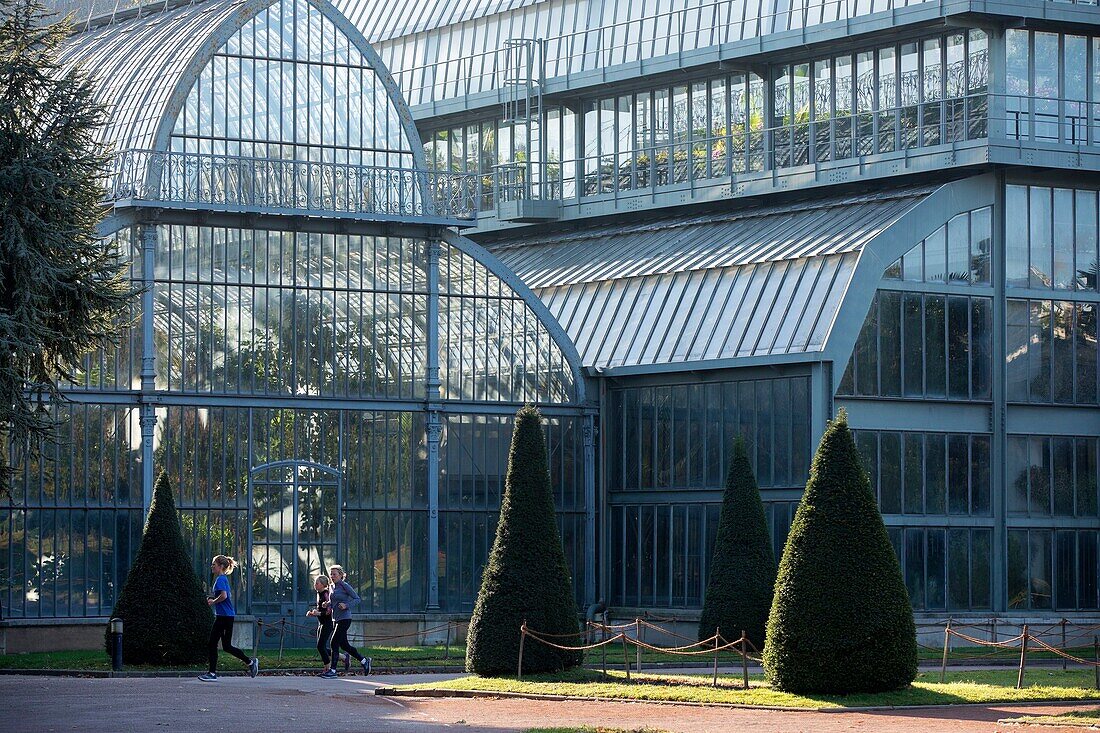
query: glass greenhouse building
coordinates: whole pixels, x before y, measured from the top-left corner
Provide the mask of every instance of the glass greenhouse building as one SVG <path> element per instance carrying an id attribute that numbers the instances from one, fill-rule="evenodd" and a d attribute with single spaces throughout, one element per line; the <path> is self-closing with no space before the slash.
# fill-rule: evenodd
<path id="1" fill-rule="evenodd" d="M 914 604 L 920 617 L 1093 618 L 1100 606 L 1100 402 L 1097 329 L 1100 217 L 1100 9 L 1094 0 L 473 0 L 384 3 L 379 0 L 166 0 L 142 8 L 111 0 L 56 2 L 76 23 L 64 59 L 93 73 L 111 113 L 102 140 L 114 150 L 103 235 L 117 241 L 144 296 L 119 348 L 90 358 L 62 411 L 65 439 L 51 459 L 22 467 L 10 505 L 0 508 L 0 603 L 6 628 L 100 622 L 109 614 L 138 543 L 155 473 L 169 472 L 198 570 L 217 551 L 246 559 L 237 592 L 251 616 L 294 614 L 310 599 L 310 573 L 340 561 L 364 598 L 362 621 L 425 623 L 470 613 L 497 519 L 513 413 L 526 402 L 543 410 L 561 532 L 580 607 L 605 599 L 614 614 L 696 619 L 702 603 L 729 447 L 735 434 L 746 436 L 777 548 L 781 548 L 827 418 L 846 407 Z"/>

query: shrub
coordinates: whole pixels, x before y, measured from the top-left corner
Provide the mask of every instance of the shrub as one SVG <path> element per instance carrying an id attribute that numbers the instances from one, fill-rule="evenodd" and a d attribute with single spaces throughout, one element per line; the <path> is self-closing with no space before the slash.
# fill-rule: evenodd
<path id="1" fill-rule="evenodd" d="M 774 599 L 767 630 L 764 664 L 770 683 L 789 692 L 841 694 L 893 690 L 910 684 L 917 672 L 917 650 L 914 619 L 902 575 L 847 423 L 843 410 L 828 425 L 813 460 L 809 480 L 791 528 L 779 568 Z"/>
<path id="2" fill-rule="evenodd" d="M 510 451 L 499 523 L 468 630 L 466 670 L 481 675 L 514 674 L 517 668 L 521 624 L 526 620 L 531 629 L 547 634 L 576 634 L 578 630 L 577 614 L 570 576 L 557 527 L 541 416 L 535 408 L 527 405 L 517 413 Z M 561 670 L 580 664 L 580 653 L 558 650 L 528 639 L 524 648 L 523 672 L 541 672 Z M 558 639 L 566 644 L 576 643 L 577 637 Z"/>
<path id="3" fill-rule="evenodd" d="M 699 640 L 710 637 L 719 628 L 724 637 L 732 641 L 744 631 L 753 644 L 760 648 L 764 645 L 767 619 L 771 607 L 776 575 L 776 567 L 764 508 L 743 439 L 739 435 L 733 445 L 732 459 L 729 466 L 710 573 L 698 631 Z"/>
<path id="4" fill-rule="evenodd" d="M 176 665 L 199 663 L 206 659 L 206 643 L 213 620 L 202 585 L 193 568 L 184 541 L 171 487 L 166 474 L 162 472 L 157 479 L 140 546 L 114 609 L 113 616 L 124 620 L 123 659 L 126 664 Z M 111 641 L 108 632 L 107 649 L 109 654 Z"/>

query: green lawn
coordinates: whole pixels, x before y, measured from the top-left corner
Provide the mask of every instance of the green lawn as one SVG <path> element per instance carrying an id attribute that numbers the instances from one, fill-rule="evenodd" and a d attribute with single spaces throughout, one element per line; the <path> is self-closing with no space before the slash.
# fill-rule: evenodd
<path id="1" fill-rule="evenodd" d="M 436 646 L 380 647 L 359 647 L 360 651 L 372 657 L 375 668 L 400 668 L 449 666 L 460 670 L 464 663 L 465 648 L 451 645 L 449 659 L 445 658 L 443 645 Z M 0 669 L 110 670 L 110 660 L 103 651 L 91 650 L 0 655 Z M 285 649 L 281 662 L 277 650 L 260 649 L 259 654 L 261 670 L 307 668 L 321 668 L 320 658 L 315 649 Z M 205 663 L 188 667 L 174 667 L 126 665 L 126 670 L 139 671 L 150 671 L 168 669 L 198 670 L 205 669 Z M 218 664 L 221 669 L 229 670 L 240 664 L 227 655 L 222 654 Z M 246 653 L 251 653 L 251 649 L 245 649 Z"/>
<path id="2" fill-rule="evenodd" d="M 1057 715 L 1039 716 L 1026 716 L 1015 718 L 1005 719 L 998 722 L 1009 723 L 1018 723 L 1048 725 L 1070 725 L 1090 727 L 1100 727 L 1100 708 L 1085 710 L 1073 711 Z"/>
<path id="3" fill-rule="evenodd" d="M 404 691 L 424 688 L 538 694 L 557 694 L 577 697 L 707 703 L 725 703 L 785 707 L 857 707 L 1057 700 L 1100 700 L 1100 691 L 1093 688 L 1092 670 L 1029 670 L 1025 680 L 1029 685 L 1020 691 L 1014 688 L 1016 672 L 1008 670 L 965 672 L 948 672 L 947 683 L 939 684 L 939 672 L 921 673 L 911 687 L 893 692 L 844 696 L 815 695 L 801 696 L 774 690 L 758 676 L 751 676 L 749 690 L 741 689 L 739 676 L 719 676 L 719 688 L 712 687 L 710 676 L 661 676 L 653 674 L 633 675 L 628 683 L 621 672 L 610 672 L 606 679 L 596 670 L 573 670 L 562 674 L 533 676 L 518 680 L 513 677 L 489 678 L 469 676 L 445 682 L 400 686 Z"/>

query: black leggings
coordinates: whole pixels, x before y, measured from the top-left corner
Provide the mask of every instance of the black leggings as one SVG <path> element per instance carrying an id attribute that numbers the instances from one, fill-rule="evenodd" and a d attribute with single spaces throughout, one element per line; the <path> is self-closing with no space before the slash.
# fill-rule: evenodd
<path id="1" fill-rule="evenodd" d="M 351 654 L 354 659 L 358 661 L 364 658 L 355 647 L 350 644 L 347 637 L 347 633 L 351 623 L 351 619 L 344 619 L 346 620 L 337 621 L 331 639 L 331 651 L 333 655 L 337 655 L 342 649 Z"/>
<path id="2" fill-rule="evenodd" d="M 331 618 L 319 621 L 317 633 L 317 643 L 316 647 L 321 657 L 323 664 L 327 667 L 331 662 L 330 647 L 331 639 L 334 628 Z"/>
<path id="3" fill-rule="evenodd" d="M 242 650 L 232 645 L 232 634 L 235 617 L 231 616 L 216 616 L 209 638 L 208 647 L 209 671 L 215 674 L 217 666 L 218 646 L 219 639 L 223 650 L 238 658 L 246 664 L 250 664 L 250 659 Z"/>

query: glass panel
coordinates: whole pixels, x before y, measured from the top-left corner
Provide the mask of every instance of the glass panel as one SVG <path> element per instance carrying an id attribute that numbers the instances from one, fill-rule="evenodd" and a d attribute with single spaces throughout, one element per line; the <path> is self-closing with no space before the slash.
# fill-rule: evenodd
<path id="1" fill-rule="evenodd" d="M 1007 604 L 1010 609 L 1025 610 L 1029 608 L 1028 541 L 1028 532 L 1024 530 L 1009 530 L 1008 535 L 1007 583 Z"/>
<path id="2" fill-rule="evenodd" d="M 969 587 L 970 574 L 969 559 L 969 530 L 963 529 L 950 529 L 948 533 L 948 608 L 952 610 L 961 610 L 970 608 Z"/>
<path id="3" fill-rule="evenodd" d="M 947 471 L 945 441 L 946 436 L 942 434 L 927 434 L 925 442 L 925 471 L 927 514 L 947 514 L 947 485 L 946 481 Z"/>
<path id="4" fill-rule="evenodd" d="M 991 605 L 991 569 L 990 552 L 992 531 L 977 529 L 971 532 L 972 545 L 971 550 L 971 601 L 973 609 L 989 609 Z"/>
<path id="5" fill-rule="evenodd" d="M 900 433 L 884 432 L 880 434 L 880 475 L 879 482 L 883 512 L 893 509 L 896 513 L 900 508 L 900 495 L 902 483 L 901 448 Z"/>
<path id="6" fill-rule="evenodd" d="M 1076 589 L 1077 574 L 1076 561 L 1076 532 L 1070 531 L 1057 531 L 1055 535 L 1054 564 L 1055 590 L 1054 607 L 1060 609 L 1073 609 L 1077 608 Z"/>
<path id="7" fill-rule="evenodd" d="M 1029 533 L 1029 589 L 1030 609 L 1048 609 L 1052 607 L 1052 598 L 1051 565 L 1052 561 L 1051 542 L 1051 532 L 1032 530 Z"/>
<path id="8" fill-rule="evenodd" d="M 1008 185 L 1006 189 L 1005 215 L 1006 219 L 1005 229 L 1006 245 L 1006 285 L 1010 287 L 1027 287 L 1029 283 L 1028 276 L 1029 266 L 1028 225 L 1028 190 L 1026 186 Z"/>

